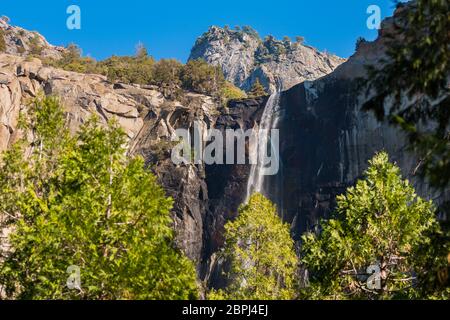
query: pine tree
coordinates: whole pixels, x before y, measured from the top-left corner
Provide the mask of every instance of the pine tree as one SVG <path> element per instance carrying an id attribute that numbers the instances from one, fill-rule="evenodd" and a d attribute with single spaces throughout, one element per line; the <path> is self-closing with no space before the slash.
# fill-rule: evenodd
<path id="1" fill-rule="evenodd" d="M 251 90 L 248 92 L 248 96 L 254 98 L 264 96 L 268 95 L 264 87 L 260 82 L 259 78 L 258 77 L 252 86 Z"/>
<path id="2" fill-rule="evenodd" d="M 0 287 L 9 298 L 30 299 L 186 299 L 198 296 L 193 264 L 173 247 L 173 234 L 170 215 L 173 201 L 165 196 L 154 175 L 145 169 L 142 157 L 127 158 L 125 154 L 125 135 L 116 123 L 111 123 L 106 127 L 100 126 L 95 117 L 84 124 L 73 139 L 65 127 L 61 105 L 56 98 L 40 98 L 34 104 L 34 109 L 29 111 L 30 117 L 23 121 L 34 136 L 30 157 L 24 157 L 25 142 L 15 146 L 3 155 L 0 173 L 0 216 L 6 216 L 2 227 L 11 231 L 0 265 Z M 70 275 L 66 272 L 72 265 L 80 269 L 81 285 L 71 289 L 65 284 Z"/>
<path id="3" fill-rule="evenodd" d="M 276 207 L 262 195 L 257 193 L 250 198 L 249 203 L 240 207 L 238 217 L 235 221 L 227 223 L 225 227 L 225 238 L 226 246 L 223 253 L 225 258 L 231 261 L 231 270 L 229 276 L 230 285 L 224 290 L 214 291 L 209 295 L 209 299 L 247 299 L 251 300 L 292 299 L 295 295 L 294 288 L 295 276 L 297 268 L 297 259 L 294 249 L 294 244 L 289 232 L 289 226 L 281 221 L 277 214 Z"/>
<path id="4" fill-rule="evenodd" d="M 310 286 L 304 290 L 307 298 L 361 299 L 418 298 L 425 298 L 423 291 L 423 283 L 429 280 L 429 275 L 435 273 L 430 268 L 430 263 L 434 269 L 446 266 L 448 246 L 437 256 L 433 248 L 431 235 L 441 235 L 435 216 L 435 209 L 431 201 L 426 201 L 416 195 L 414 189 L 407 180 L 402 180 L 400 169 L 388 161 L 388 155 L 384 152 L 376 155 L 369 163 L 369 167 L 365 173 L 365 179 L 358 181 L 355 187 L 349 187 L 345 195 L 337 196 L 336 218 L 321 222 L 321 233 L 317 235 L 310 233 L 303 236 L 302 261 L 310 274 Z"/>
<path id="5" fill-rule="evenodd" d="M 145 46 L 142 42 L 140 42 L 136 45 L 135 56 L 136 58 L 140 59 L 144 59 L 148 57 L 148 51 Z"/>
<path id="6" fill-rule="evenodd" d="M 225 79 L 221 67 L 209 65 L 207 62 L 201 59 L 191 60 L 182 68 L 181 76 L 182 84 L 184 89 L 193 91 L 198 93 L 205 94 L 213 96 L 218 96 L 220 93 L 220 89 L 225 85 Z"/>

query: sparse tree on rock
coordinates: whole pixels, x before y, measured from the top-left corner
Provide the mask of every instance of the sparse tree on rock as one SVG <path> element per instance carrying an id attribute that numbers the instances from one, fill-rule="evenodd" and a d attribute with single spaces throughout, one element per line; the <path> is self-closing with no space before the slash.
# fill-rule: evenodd
<path id="1" fill-rule="evenodd" d="M 260 82 L 259 78 L 258 77 L 252 86 L 251 90 L 248 92 L 248 96 L 253 98 L 257 97 L 266 96 L 267 94 L 267 93 L 264 87 Z"/>

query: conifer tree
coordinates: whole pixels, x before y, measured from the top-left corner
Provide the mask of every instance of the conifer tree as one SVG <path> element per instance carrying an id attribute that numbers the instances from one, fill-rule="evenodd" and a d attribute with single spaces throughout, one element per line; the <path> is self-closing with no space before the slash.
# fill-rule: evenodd
<path id="1" fill-rule="evenodd" d="M 155 176 L 145 169 L 142 157 L 126 158 L 124 133 L 114 122 L 101 127 L 95 118 L 88 120 L 72 139 L 65 126 L 61 105 L 56 98 L 42 98 L 35 101 L 29 117 L 24 122 L 27 130 L 33 133 L 30 157 L 24 157 L 24 150 L 27 145 L 24 140 L 3 154 L 0 173 L 0 215 L 5 217 L 2 229 L 10 229 L 8 240 L 0 246 L 6 248 L 2 253 L 0 261 L 0 288 L 7 297 L 23 299 L 181 299 L 196 298 L 197 292 L 194 265 L 174 248 L 170 214 L 172 199 L 166 197 L 161 187 L 157 184 Z M 68 270 L 74 267 L 79 269 L 81 283 L 72 289 L 66 285 L 69 277 Z"/>
<path id="2" fill-rule="evenodd" d="M 346 194 L 337 197 L 336 217 L 321 223 L 321 233 L 317 235 L 310 233 L 303 236 L 302 263 L 308 269 L 310 276 L 310 286 L 304 290 L 307 298 L 336 299 L 375 299 L 444 297 L 448 295 L 448 290 L 443 287 L 431 293 L 424 292 L 425 285 L 439 268 L 446 267 L 448 246 L 436 250 L 432 243 L 433 235 L 443 235 L 435 218 L 435 209 L 431 201 L 427 201 L 417 196 L 412 185 L 401 177 L 400 169 L 388 161 L 388 155 L 383 152 L 376 155 L 369 163 L 369 167 L 365 173 L 365 179 L 358 181 L 355 187 L 348 188 Z"/>
<path id="3" fill-rule="evenodd" d="M 251 90 L 248 92 L 248 96 L 251 97 L 255 98 L 256 97 L 266 96 L 267 94 L 267 93 L 264 87 L 260 82 L 259 78 L 258 77 L 252 86 Z"/>
<path id="4" fill-rule="evenodd" d="M 277 214 L 276 207 L 262 195 L 257 193 L 252 195 L 248 203 L 240 207 L 238 218 L 234 221 L 227 223 L 225 227 L 225 242 L 224 257 L 231 262 L 231 269 L 229 275 L 229 286 L 222 290 L 211 292 L 209 299 L 237 299 L 260 300 L 293 299 L 295 295 L 295 277 L 298 263 L 294 248 L 294 243 L 290 236 L 289 226 L 281 221 Z"/>

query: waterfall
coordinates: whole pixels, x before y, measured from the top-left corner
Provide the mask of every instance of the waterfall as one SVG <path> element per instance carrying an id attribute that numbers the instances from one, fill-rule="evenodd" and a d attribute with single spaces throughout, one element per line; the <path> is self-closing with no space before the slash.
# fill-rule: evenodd
<path id="1" fill-rule="evenodd" d="M 272 145 L 270 138 L 271 129 L 276 127 L 278 123 L 279 117 L 278 113 L 276 109 L 279 107 L 280 91 L 272 93 L 267 102 L 261 119 L 258 131 L 258 147 L 250 148 L 250 159 L 257 159 L 256 164 L 252 164 L 247 184 L 247 190 L 245 199 L 245 203 L 247 203 L 252 194 L 256 192 L 264 193 L 264 181 L 265 176 L 263 173 L 264 167 L 264 163 L 262 160 L 266 148 L 270 145 L 271 152 L 275 151 Z M 277 149 L 275 153 L 279 152 Z"/>

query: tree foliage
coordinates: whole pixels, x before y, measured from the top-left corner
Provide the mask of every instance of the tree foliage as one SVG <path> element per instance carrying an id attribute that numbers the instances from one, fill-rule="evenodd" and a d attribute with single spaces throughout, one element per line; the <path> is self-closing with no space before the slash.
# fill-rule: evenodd
<path id="1" fill-rule="evenodd" d="M 227 223 L 225 227 L 225 248 L 223 253 L 225 258 L 231 260 L 231 270 L 229 274 L 230 284 L 226 289 L 212 292 L 208 298 L 215 299 L 248 299 L 252 300 L 283 299 L 292 299 L 295 295 L 295 276 L 298 262 L 294 249 L 294 244 L 289 232 L 289 226 L 281 221 L 273 204 L 261 194 L 257 193 L 252 196 L 247 204 L 241 206 L 238 217 L 235 221 Z"/>
<path id="2" fill-rule="evenodd" d="M 154 85 L 158 86 L 166 97 L 178 99 L 182 96 L 183 90 L 190 91 L 211 96 L 225 103 L 231 99 L 238 99 L 246 97 L 245 93 L 226 80 L 220 67 L 210 65 L 203 60 L 193 60 L 184 65 L 175 59 L 162 59 L 156 62 L 150 55 L 143 44 L 139 43 L 136 47 L 136 54 L 132 56 L 114 56 L 98 62 L 89 57 L 83 57 L 80 48 L 73 43 L 68 46 L 61 59 L 43 58 L 44 64 L 74 72 L 99 74 L 106 75 L 109 81 L 129 84 Z"/>
<path id="3" fill-rule="evenodd" d="M 95 60 L 89 57 L 82 57 L 82 52 L 80 48 L 75 44 L 72 43 L 67 46 L 65 51 L 62 54 L 62 56 L 60 60 L 49 58 L 43 59 L 43 63 L 50 66 L 63 69 L 69 71 L 83 73 L 93 73 L 104 74 L 103 70 L 100 68 Z"/>
<path id="4" fill-rule="evenodd" d="M 259 78 L 257 78 L 255 82 L 253 84 L 251 89 L 248 93 L 248 96 L 251 97 L 255 98 L 256 97 L 266 96 L 267 94 L 267 93 L 264 87 L 260 82 Z"/>
<path id="5" fill-rule="evenodd" d="M 400 169 L 388 161 L 387 153 L 379 153 L 369 163 L 369 167 L 365 173 L 365 179 L 358 181 L 355 187 L 350 187 L 345 194 L 337 197 L 336 217 L 321 223 L 321 231 L 319 235 L 308 233 L 303 236 L 302 262 L 310 274 L 310 286 L 303 290 L 307 298 L 356 299 L 428 298 L 448 298 L 449 291 L 436 278 L 437 271 L 447 266 L 448 241 L 445 247 L 436 250 L 433 239 L 443 236 L 435 217 L 435 209 L 431 201 L 426 201 L 416 195 L 414 189 L 407 180 L 402 180 Z M 379 283 L 375 285 L 378 277 Z"/>
<path id="6" fill-rule="evenodd" d="M 36 56 L 40 56 L 43 50 L 43 45 L 39 36 L 37 35 L 39 34 L 34 34 L 32 38 L 30 39 L 28 44 L 29 46 L 29 51 L 31 55 Z"/>
<path id="7" fill-rule="evenodd" d="M 181 78 L 181 74 L 183 66 L 180 62 L 174 59 L 162 59 L 156 63 L 154 67 L 154 77 L 153 82 L 157 85 L 170 95 L 179 91 L 182 83 Z"/>
<path id="8" fill-rule="evenodd" d="M 182 83 L 184 88 L 198 93 L 214 95 L 216 96 L 219 95 L 221 89 L 225 83 L 225 79 L 222 71 L 220 66 L 212 66 L 207 63 L 201 59 L 196 60 L 190 60 L 184 67 L 181 74 Z"/>
<path id="9" fill-rule="evenodd" d="M 296 39 L 296 43 L 301 44 L 303 44 L 305 42 L 305 38 L 302 36 L 296 36 L 295 39 Z"/>
<path id="10" fill-rule="evenodd" d="M 47 98 L 36 99 L 23 123 L 25 128 L 32 133 L 33 139 L 29 158 L 24 156 L 26 142 L 22 142 L 3 154 L 0 175 L 0 215 L 5 217 L 3 229 L 8 228 L 11 232 L 0 260 L 0 287 L 9 298 L 32 299 L 187 299 L 197 297 L 197 289 L 193 264 L 174 248 L 170 214 L 172 199 L 166 198 L 154 175 L 145 169 L 142 157 L 127 158 L 125 151 L 125 135 L 114 122 L 104 128 L 93 118 L 83 124 L 75 137 L 71 137 L 66 128 L 61 106 L 57 98 Z M 71 290 L 65 285 L 68 278 L 67 267 L 75 265 L 81 270 L 81 287 Z"/>
<path id="11" fill-rule="evenodd" d="M 243 99 L 247 97 L 247 94 L 242 90 L 238 88 L 231 83 L 227 81 L 223 84 L 223 85 L 221 89 L 220 95 L 225 103 L 229 100 L 236 100 Z"/>
<path id="12" fill-rule="evenodd" d="M 6 50 L 6 48 L 5 33 L 3 29 L 0 29 L 0 53 L 5 52 Z"/>
<path id="13" fill-rule="evenodd" d="M 450 20 L 448 16 L 449 4 L 447 0 L 419 0 L 399 5 L 400 11 L 398 11 L 391 30 L 386 30 L 383 35 L 386 40 L 387 51 L 386 57 L 380 60 L 380 67 L 372 65 L 368 67 L 368 77 L 364 83 L 367 90 L 368 101 L 362 107 L 366 110 L 373 110 L 380 120 L 386 119 L 403 130 L 408 135 L 412 147 L 420 156 L 422 165 L 420 172 L 429 177 L 433 185 L 440 187 L 446 187 L 450 180 L 450 133 L 449 129 L 450 111 L 450 92 L 448 78 L 450 70 Z"/>
<path id="14" fill-rule="evenodd" d="M 137 84 L 147 85 L 151 83 L 153 79 L 154 66 L 155 62 L 153 58 L 147 55 L 145 48 L 141 48 L 139 52 L 134 56 L 113 56 L 105 60 L 98 63 L 98 67 L 100 68 L 100 72 L 106 75 L 111 82 L 120 82 L 128 84 L 134 83 Z"/>

